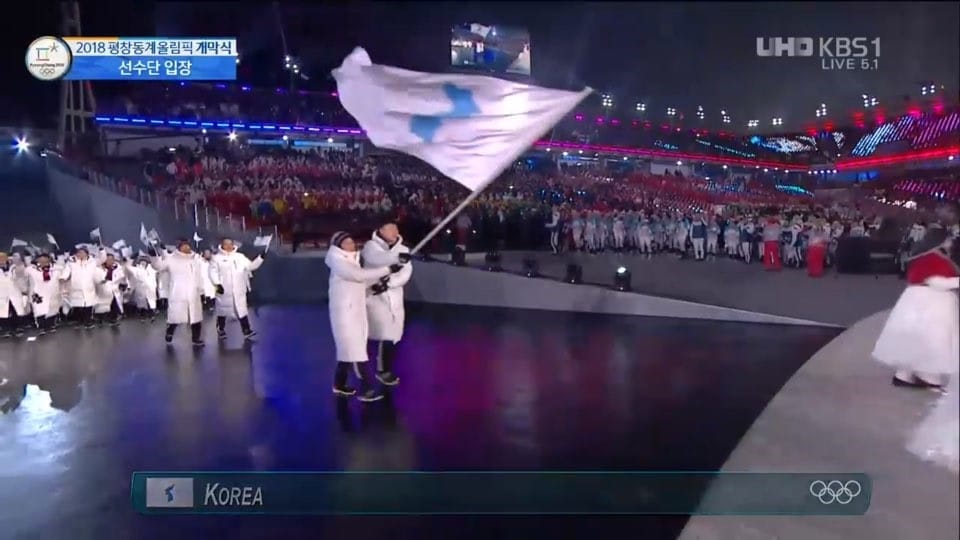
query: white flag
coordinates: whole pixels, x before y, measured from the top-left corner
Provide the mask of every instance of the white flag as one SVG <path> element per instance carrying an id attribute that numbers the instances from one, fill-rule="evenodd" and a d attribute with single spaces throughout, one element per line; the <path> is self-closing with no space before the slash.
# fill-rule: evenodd
<path id="1" fill-rule="evenodd" d="M 101 232 L 99 227 L 91 231 L 89 236 L 91 240 L 99 241 L 101 238 Z"/>
<path id="2" fill-rule="evenodd" d="M 198 243 L 204 239 L 200 237 L 196 231 L 193 236 L 193 241 L 196 243 Z"/>
<path id="3" fill-rule="evenodd" d="M 145 228 L 144 224 L 141 221 L 140 228 L 139 238 L 141 243 L 148 246 L 151 245 L 150 237 L 149 237 L 148 233 Z"/>
<path id="4" fill-rule="evenodd" d="M 52 234 L 48 233 L 46 235 L 48 243 L 59 248 L 59 246 L 55 238 Z"/>
<path id="5" fill-rule="evenodd" d="M 257 247 L 261 247 L 265 248 L 264 251 L 268 250 L 270 246 L 272 241 L 273 235 L 267 235 L 269 236 L 256 237 L 253 242 L 253 245 Z"/>
<path id="6" fill-rule="evenodd" d="M 27 247 L 29 244 L 25 241 L 17 238 L 13 238 L 11 243 L 11 247 L 10 249 L 12 250 L 17 247 Z"/>
<path id="7" fill-rule="evenodd" d="M 373 64 L 365 50 L 357 47 L 333 73 L 342 105 L 358 122 L 375 146 L 401 151 L 422 159 L 447 176 L 476 192 L 491 182 L 577 105 L 584 98 L 593 91 L 589 88 L 576 92 L 549 89 L 483 76 L 451 74 L 429 74 Z"/>
<path id="8" fill-rule="evenodd" d="M 160 236 L 156 229 L 151 229 L 147 234 L 152 243 L 159 243 L 160 239 Z"/>
<path id="9" fill-rule="evenodd" d="M 125 241 L 121 239 L 117 241 L 112 244 L 113 249 L 118 251 L 122 250 L 122 248 L 126 247 L 126 245 Z"/>
<path id="10" fill-rule="evenodd" d="M 121 256 L 125 259 L 129 259 L 132 257 L 133 251 L 131 247 L 125 246 L 120 249 Z"/>

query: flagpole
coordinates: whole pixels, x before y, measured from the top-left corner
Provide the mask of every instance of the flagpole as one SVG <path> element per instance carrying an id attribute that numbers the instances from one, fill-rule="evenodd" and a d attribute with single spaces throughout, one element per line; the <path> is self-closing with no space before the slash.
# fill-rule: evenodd
<path id="1" fill-rule="evenodd" d="M 461 212 L 483 192 L 482 188 L 473 192 L 468 196 L 431 231 L 411 250 L 411 254 L 415 254 L 421 249 L 435 236 L 455 217 Z"/>

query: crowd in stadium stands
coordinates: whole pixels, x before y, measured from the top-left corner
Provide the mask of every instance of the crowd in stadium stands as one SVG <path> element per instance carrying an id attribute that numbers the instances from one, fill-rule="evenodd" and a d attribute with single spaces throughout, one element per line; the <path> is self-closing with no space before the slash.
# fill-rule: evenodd
<path id="1" fill-rule="evenodd" d="M 758 261 L 769 214 L 779 214 L 785 258 L 802 265 L 808 241 L 818 231 L 835 244 L 842 235 L 863 236 L 879 234 L 885 205 L 863 206 L 848 202 L 816 203 L 811 197 L 781 192 L 760 177 L 690 178 L 675 171 L 660 175 L 636 173 L 618 174 L 591 167 L 567 167 L 535 170 L 520 162 L 490 187 L 429 246 L 435 251 L 447 251 L 457 244 L 473 250 L 512 249 L 542 249 L 553 241 L 557 250 L 631 250 L 647 252 L 681 251 L 695 253 L 698 216 L 703 218 L 704 233 L 718 241 L 704 244 L 734 257 Z M 211 148 L 199 155 L 184 149 L 176 153 L 161 152 L 145 167 L 146 181 L 161 195 L 242 220 L 247 227 L 277 227 L 287 241 L 293 240 L 296 247 L 324 242 L 335 230 L 367 231 L 386 219 L 397 219 L 409 244 L 419 240 L 466 196 L 466 190 L 415 159 L 393 154 L 361 157 L 348 152 L 325 149 L 305 151 L 235 145 L 231 151 Z M 936 220 L 912 211 L 912 222 L 933 226 Z M 910 230 L 893 233 L 897 242 Z M 938 225 L 957 228 L 955 222 Z"/>

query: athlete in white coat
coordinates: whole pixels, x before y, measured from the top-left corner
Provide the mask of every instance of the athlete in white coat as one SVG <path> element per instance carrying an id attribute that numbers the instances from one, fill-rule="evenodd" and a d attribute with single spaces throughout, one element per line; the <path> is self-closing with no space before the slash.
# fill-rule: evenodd
<path id="1" fill-rule="evenodd" d="M 352 238 L 345 232 L 337 232 L 332 237 L 325 261 L 330 270 L 329 287 L 329 314 L 336 350 L 336 365 L 333 389 L 334 395 L 351 396 L 357 394 L 357 390 L 347 384 L 351 366 L 361 386 L 359 400 L 367 402 L 383 399 L 383 394 L 375 388 L 367 354 L 368 326 L 366 299 L 370 287 L 391 274 L 401 271 L 404 265 L 394 264 L 384 268 L 361 268 L 360 255 Z"/>
<path id="2" fill-rule="evenodd" d="M 213 286 L 216 294 L 215 301 L 216 322 L 218 339 L 226 339 L 226 319 L 238 320 L 245 339 L 252 340 L 257 333 L 250 328 L 248 314 L 247 295 L 249 291 L 249 276 L 263 264 L 266 252 L 251 260 L 237 250 L 232 239 L 223 239 L 218 252 L 208 261 L 209 279 Z"/>
<path id="3" fill-rule="evenodd" d="M 55 265 L 47 254 L 42 254 L 37 257 L 35 264 L 26 269 L 26 273 L 30 300 L 33 304 L 33 313 L 36 323 L 41 335 L 55 331 L 55 322 L 60 309 L 60 290 L 62 267 Z"/>
<path id="4" fill-rule="evenodd" d="M 27 314 L 27 287 L 25 279 L 24 268 L 22 264 L 14 261 L 4 252 L 0 252 L 0 331 L 3 337 L 19 336 L 23 334 L 22 318 Z"/>
<path id="5" fill-rule="evenodd" d="M 190 326 L 193 346 L 201 348 L 204 344 L 201 336 L 203 311 L 202 307 L 203 273 L 199 260 L 193 252 L 190 242 L 184 239 L 179 241 L 173 254 L 163 256 L 155 249 L 151 264 L 159 272 L 169 272 L 169 293 L 167 311 L 167 325 L 165 340 L 168 344 L 172 342 L 177 325 L 186 324 Z"/>
<path id="6" fill-rule="evenodd" d="M 79 325 L 83 325 L 88 329 L 93 328 L 93 309 L 98 300 L 96 290 L 99 264 L 90 257 L 88 251 L 84 248 L 78 248 L 73 257 L 68 260 L 61 278 L 68 282 L 68 298 L 71 314 Z"/>
<path id="7" fill-rule="evenodd" d="M 617 211 L 613 217 L 612 226 L 612 230 L 614 246 L 614 249 L 619 252 L 623 250 L 625 245 L 626 229 L 623 215 Z"/>
<path id="8" fill-rule="evenodd" d="M 126 262 L 124 268 L 133 291 L 134 303 L 142 316 L 152 319 L 156 317 L 158 283 L 157 278 L 158 272 L 151 266 L 149 258 L 140 258 L 135 265 L 130 261 Z"/>
<path id="9" fill-rule="evenodd" d="M 371 293 L 367 298 L 368 336 L 369 340 L 378 342 L 377 365 L 377 379 L 385 385 L 394 386 L 400 382 L 394 371 L 397 344 L 402 338 L 405 317 L 404 302 L 404 287 L 412 276 L 412 264 L 408 264 L 410 259 L 409 248 L 403 244 L 397 226 L 393 223 L 387 223 L 374 232 L 370 241 L 365 243 L 361 254 L 361 258 L 364 268 L 386 268 L 394 264 L 403 263 L 403 267 L 400 271 L 373 285 Z"/>
<path id="10" fill-rule="evenodd" d="M 204 278 L 203 291 L 203 305 L 208 308 L 215 306 L 216 291 L 216 287 L 211 277 L 211 270 L 213 254 L 210 249 L 204 249 L 201 253 L 200 259 L 201 267 L 203 271 Z"/>
<path id="11" fill-rule="evenodd" d="M 96 285 L 97 299 L 93 312 L 100 322 L 109 324 L 113 326 L 119 326 L 120 318 L 123 312 L 123 294 L 128 285 L 123 269 L 117 262 L 113 254 L 107 254 L 106 259 L 97 270 L 97 280 Z"/>

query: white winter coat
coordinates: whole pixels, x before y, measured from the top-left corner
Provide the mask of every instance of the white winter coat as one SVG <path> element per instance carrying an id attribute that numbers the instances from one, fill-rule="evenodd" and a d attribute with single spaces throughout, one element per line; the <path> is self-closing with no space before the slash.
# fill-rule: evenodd
<path id="1" fill-rule="evenodd" d="M 368 326 L 366 307 L 367 288 L 389 274 L 389 268 L 365 269 L 360 267 L 359 252 L 347 252 L 335 246 L 330 246 L 324 261 L 330 269 L 329 290 L 329 309 L 332 331 L 336 347 L 336 360 L 342 362 L 368 362 L 367 350 Z"/>
<path id="2" fill-rule="evenodd" d="M 170 276 L 168 271 L 159 271 L 157 274 L 157 279 L 158 283 L 157 292 L 158 298 L 162 299 L 166 299 L 169 297 L 170 285 Z M 163 255 L 165 257 L 171 255 L 165 252 Z"/>
<path id="3" fill-rule="evenodd" d="M 387 282 L 388 290 L 380 295 L 368 295 L 366 303 L 370 340 L 398 342 L 402 339 L 405 318 L 404 301 L 404 287 L 412 276 L 412 264 L 407 262 L 399 272 L 390 275 Z M 410 253 L 409 248 L 402 244 L 402 237 L 391 247 L 374 232 L 371 240 L 365 243 L 361 255 L 364 268 L 387 268 L 391 265 L 399 263 L 399 253 Z"/>
<path id="4" fill-rule="evenodd" d="M 102 264 L 97 271 L 97 280 L 96 285 L 97 301 L 94 307 L 94 312 L 100 314 L 105 313 L 109 313 L 111 305 L 115 300 L 119 307 L 120 312 L 123 313 L 123 293 L 120 289 L 120 284 L 126 284 L 127 280 L 123 268 L 117 263 L 111 274 L 111 279 L 107 280 L 107 270 Z"/>
<path id="5" fill-rule="evenodd" d="M 191 324 L 202 322 L 202 303 L 201 299 L 203 283 L 203 274 L 199 258 L 193 254 L 184 254 L 177 251 L 172 254 L 152 259 L 151 263 L 155 270 L 160 273 L 167 272 L 169 276 L 169 287 L 167 317 L 167 324 Z"/>
<path id="6" fill-rule="evenodd" d="M 215 285 L 211 278 L 211 274 L 212 260 L 206 260 L 201 255 L 200 262 L 204 277 L 203 290 L 203 296 L 210 298 L 215 298 Z"/>
<path id="7" fill-rule="evenodd" d="M 264 259 L 258 256 L 252 261 L 235 249 L 229 252 L 221 250 L 211 258 L 209 265 L 209 279 L 214 287 L 218 285 L 223 287 L 223 294 L 216 295 L 216 316 L 240 319 L 248 316 L 247 295 L 249 288 L 249 276 L 262 265 Z"/>
<path id="8" fill-rule="evenodd" d="M 31 303 L 33 295 L 40 296 L 41 302 L 33 304 L 33 313 L 35 318 L 51 317 L 57 315 L 61 306 L 61 286 L 63 278 L 63 269 L 62 265 L 52 264 L 48 272 L 48 280 L 44 281 L 43 272 L 37 265 L 26 269 L 29 297 Z"/>
<path id="9" fill-rule="evenodd" d="M 139 309 L 156 309 L 157 305 L 157 296 L 158 286 L 157 277 L 158 273 L 152 266 L 139 264 L 135 265 L 128 263 L 125 266 L 125 271 L 133 291 L 134 302 Z"/>
<path id="10" fill-rule="evenodd" d="M 68 280 L 68 300 L 71 308 L 83 308 L 95 306 L 98 300 L 96 289 L 99 273 L 100 264 L 92 258 L 88 258 L 82 261 L 72 257 L 66 264 L 61 279 Z"/>
<path id="11" fill-rule="evenodd" d="M 25 295 L 27 289 L 26 278 L 24 272 L 24 268 L 20 263 L 10 260 L 6 269 L 0 269 L 0 318 L 7 318 L 14 315 L 19 316 L 27 315 L 27 307 L 28 299 Z M 14 313 L 9 312 L 12 304 Z"/>

